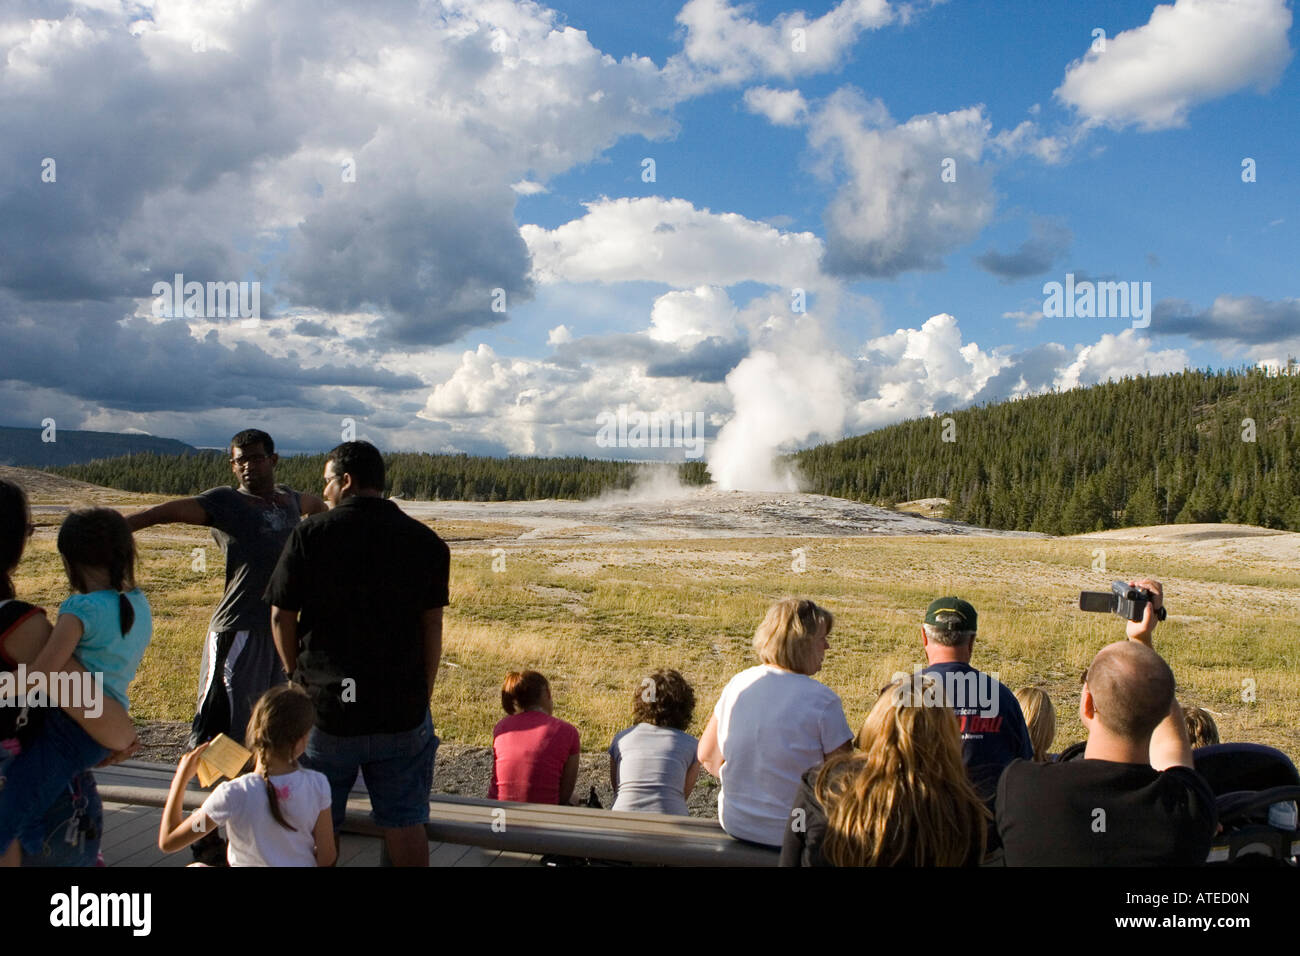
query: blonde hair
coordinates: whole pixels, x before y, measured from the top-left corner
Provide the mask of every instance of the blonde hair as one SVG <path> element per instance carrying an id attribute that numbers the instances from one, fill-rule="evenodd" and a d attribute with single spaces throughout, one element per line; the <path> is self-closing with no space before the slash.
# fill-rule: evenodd
<path id="1" fill-rule="evenodd" d="M 834 620 L 832 613 L 809 600 L 787 597 L 773 604 L 756 630 L 753 640 L 753 649 L 761 662 L 801 674 L 810 674 L 816 671 L 817 640 L 823 635 L 829 634 Z"/>
<path id="2" fill-rule="evenodd" d="M 1028 727 L 1033 751 L 1033 759 L 1038 762 L 1046 762 L 1048 753 L 1056 733 L 1056 720 L 1054 706 L 1049 695 L 1041 689 L 1034 687 L 1028 687 L 1016 691 L 1014 695 L 1021 707 L 1025 721 Z"/>
<path id="3" fill-rule="evenodd" d="M 827 826 L 821 854 L 835 866 L 962 866 L 971 861 L 973 847 L 983 856 L 989 812 L 969 781 L 963 761 L 957 719 L 949 708 L 924 705 L 922 695 L 914 695 L 911 680 L 889 684 L 866 719 L 858 740 L 862 750 L 830 759 L 818 774 L 814 792 L 826 810 Z"/>
<path id="4" fill-rule="evenodd" d="M 270 688 L 255 704 L 246 730 L 245 745 L 253 754 L 265 784 L 272 817 L 283 827 L 296 832 L 296 828 L 287 822 L 280 809 L 278 795 L 270 779 L 269 764 L 272 755 L 289 762 L 294 759 L 294 747 L 312 728 L 315 722 L 316 711 L 312 700 L 303 688 L 294 684 L 282 684 Z"/>

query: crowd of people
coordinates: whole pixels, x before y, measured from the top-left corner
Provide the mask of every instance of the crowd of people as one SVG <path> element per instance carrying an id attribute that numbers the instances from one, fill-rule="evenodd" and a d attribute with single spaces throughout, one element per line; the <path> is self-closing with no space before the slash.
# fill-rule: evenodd
<path id="1" fill-rule="evenodd" d="M 0 481 L 0 665 L 33 673 L 103 676 L 104 706 L 0 706 L 0 852 L 3 864 L 93 864 L 103 821 L 91 767 L 127 757 L 138 748 L 125 694 L 151 636 L 151 607 L 136 583 L 133 531 L 171 521 L 211 527 L 226 556 L 226 585 L 205 642 L 189 750 L 176 770 L 160 829 L 159 846 L 170 853 L 191 846 L 197 862 L 213 865 L 332 865 L 350 791 L 360 773 L 394 865 L 424 865 L 436 737 L 430 707 L 441 656 L 443 608 L 448 605 L 449 550 L 437 534 L 384 498 L 384 462 L 372 444 L 348 441 L 328 453 L 322 498 L 274 483 L 275 445 L 267 433 L 249 429 L 231 439 L 231 465 L 238 484 L 123 516 L 107 507 L 72 512 L 56 540 L 71 592 L 52 627 L 41 609 L 18 599 L 11 577 L 35 528 L 21 488 Z M 1077 707 L 1088 737 L 1076 759 L 1058 760 L 1054 701 L 1040 688 L 1009 689 L 971 664 L 979 634 L 976 608 L 958 597 L 939 597 L 924 612 L 919 633 L 925 667 L 893 675 L 855 736 L 836 692 L 816 679 L 830 646 L 834 615 L 810 600 L 787 598 L 772 604 L 752 639 L 757 664 L 736 674 L 722 690 L 698 740 L 689 734 L 697 701 L 691 684 L 677 670 L 659 669 L 632 689 L 631 723 L 608 746 L 615 810 L 684 815 L 702 767 L 721 782 L 717 813 L 723 830 L 789 866 L 1150 865 L 1203 863 L 1216 829 L 1215 797 L 1192 763 L 1192 743 L 1218 742 L 1210 714 L 1178 706 L 1171 669 L 1152 647 L 1164 595 L 1158 581 L 1131 581 L 1152 595 L 1141 621 L 1128 621 L 1125 639 L 1100 649 L 1084 676 Z M 579 766 L 580 731 L 557 715 L 548 680 L 534 670 L 508 673 L 500 691 L 504 716 L 493 729 L 492 800 L 558 804 L 573 802 Z M 248 743 L 252 771 L 221 784 L 184 820 L 183 795 L 209 742 L 220 733 Z"/>

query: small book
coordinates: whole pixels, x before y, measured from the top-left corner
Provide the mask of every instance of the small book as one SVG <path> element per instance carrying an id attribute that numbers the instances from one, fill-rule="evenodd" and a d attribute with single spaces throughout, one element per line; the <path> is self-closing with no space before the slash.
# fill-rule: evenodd
<path id="1" fill-rule="evenodd" d="M 223 777 L 234 779 L 240 774 L 252 755 L 250 751 L 224 734 L 218 734 L 200 756 L 198 775 L 200 786 L 206 789 Z"/>

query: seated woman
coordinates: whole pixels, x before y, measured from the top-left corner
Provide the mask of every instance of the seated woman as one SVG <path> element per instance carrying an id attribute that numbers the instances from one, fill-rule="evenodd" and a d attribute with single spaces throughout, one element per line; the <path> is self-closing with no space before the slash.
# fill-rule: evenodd
<path id="1" fill-rule="evenodd" d="M 867 718 L 857 741 L 859 749 L 850 755 L 838 755 L 803 776 L 781 855 L 781 866 L 976 866 L 984 856 L 988 811 L 971 784 L 964 768 L 958 723 L 951 709 L 926 705 L 911 681 L 898 681 L 886 687 Z"/>
<path id="2" fill-rule="evenodd" d="M 1022 710 L 1029 731 L 1034 762 L 1049 762 L 1055 758 L 1049 753 L 1056 732 L 1056 721 L 1054 707 L 1049 695 L 1041 689 L 1034 687 L 1028 687 L 1016 691 L 1014 695 Z"/>
<path id="3" fill-rule="evenodd" d="M 616 734 L 609 749 L 611 782 L 616 795 L 613 810 L 688 815 L 686 799 L 695 787 L 700 767 L 697 757 L 698 739 L 685 732 L 692 719 L 695 702 L 693 688 L 678 671 L 660 669 L 641 681 L 633 697 L 633 727 Z"/>
<path id="4" fill-rule="evenodd" d="M 579 732 L 574 726 L 551 715 L 553 702 L 548 682 L 544 676 L 534 671 L 508 673 L 503 684 L 501 694 L 503 708 L 508 716 L 498 722 L 493 731 L 493 771 L 488 797 L 505 801 L 556 804 L 570 804 L 578 772 L 580 745 Z"/>
<path id="5" fill-rule="evenodd" d="M 849 751 L 853 736 L 837 694 L 811 677 L 822 668 L 834 615 L 808 600 L 786 598 L 771 606 L 755 634 L 752 647 L 761 663 L 738 674 L 724 688 L 700 740 L 698 759 L 723 784 L 719 794 L 719 820 L 726 832 L 739 839 L 779 851 L 791 818 L 790 813 L 802 774 L 836 752 Z"/>

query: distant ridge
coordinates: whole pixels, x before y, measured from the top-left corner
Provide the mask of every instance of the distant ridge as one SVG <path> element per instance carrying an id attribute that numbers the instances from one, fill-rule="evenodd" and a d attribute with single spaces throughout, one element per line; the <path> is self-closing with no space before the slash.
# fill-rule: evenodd
<path id="1" fill-rule="evenodd" d="M 0 426 L 0 464 L 19 467 L 42 468 L 86 463 L 97 459 L 149 452 L 168 455 L 194 453 L 197 449 L 181 441 L 145 435 L 64 429 L 55 427 L 52 441 L 44 441 L 45 429 Z"/>

